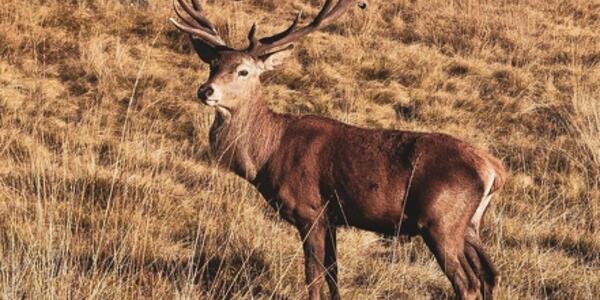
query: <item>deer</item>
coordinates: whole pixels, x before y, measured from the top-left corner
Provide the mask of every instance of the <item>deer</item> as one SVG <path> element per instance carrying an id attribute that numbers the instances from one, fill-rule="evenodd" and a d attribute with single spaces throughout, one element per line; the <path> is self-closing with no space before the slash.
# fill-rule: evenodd
<path id="1" fill-rule="evenodd" d="M 331 299 L 339 299 L 336 229 L 349 226 L 385 235 L 414 237 L 421 236 L 450 282 L 458 299 L 492 299 L 500 279 L 499 272 L 486 251 L 480 236 L 483 217 L 488 208 L 492 195 L 502 187 L 507 176 L 502 162 L 486 151 L 444 133 L 436 133 L 364 128 L 350 125 L 325 117 L 307 114 L 284 114 L 272 112 L 263 98 L 261 74 L 284 64 L 293 52 L 294 42 L 333 23 L 354 6 L 366 7 L 364 2 L 355 0 L 326 0 L 318 14 L 307 25 L 301 25 L 300 13 L 284 31 L 258 39 L 256 22 L 248 32 L 248 48 L 236 49 L 227 45 L 205 13 L 199 0 L 172 0 L 177 18 L 169 18 L 178 29 L 188 34 L 193 47 L 202 61 L 210 66 L 209 78 L 197 91 L 198 101 L 216 111 L 209 135 L 211 151 L 218 159 L 219 166 L 238 175 L 254 186 L 280 217 L 298 230 L 304 254 L 305 276 L 309 299 L 320 299 L 322 286 L 326 281 Z"/>

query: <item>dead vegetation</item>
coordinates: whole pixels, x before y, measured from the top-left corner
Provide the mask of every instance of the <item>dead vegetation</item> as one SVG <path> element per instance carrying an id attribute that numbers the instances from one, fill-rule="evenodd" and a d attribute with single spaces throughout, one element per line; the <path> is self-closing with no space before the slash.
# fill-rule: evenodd
<path id="1" fill-rule="evenodd" d="M 1 298 L 230 298 L 298 298 L 304 296 L 302 253 L 296 232 L 280 221 L 254 190 L 238 178 L 217 169 L 209 157 L 207 135 L 213 112 L 194 101 L 195 89 L 207 75 L 206 67 L 194 56 L 186 38 L 167 23 L 172 7 L 165 1 L 78 0 L 25 2 L 10 0 L 0 2 L 0 292 Z M 296 59 L 280 70 L 265 76 L 271 107 L 277 111 L 318 113 L 360 126 L 444 131 L 489 149 L 510 168 L 510 179 L 487 213 L 484 238 L 503 275 L 499 298 L 594 299 L 600 294 L 600 5 L 593 1 L 372 1 L 367 11 L 355 10 L 324 32 L 312 35 L 298 45 Z M 448 298 L 453 292 L 420 239 L 396 245 L 369 233 L 348 229 L 340 234 L 341 293 L 346 298 Z M 211 0 L 206 7 L 224 37 L 238 46 L 246 42 L 246 31 L 257 18 L 262 32 L 280 29 L 292 16 L 289 12 L 303 8 L 308 16 L 317 12 L 319 1 L 292 1 L 284 5 L 274 0 L 231 1 Z"/>

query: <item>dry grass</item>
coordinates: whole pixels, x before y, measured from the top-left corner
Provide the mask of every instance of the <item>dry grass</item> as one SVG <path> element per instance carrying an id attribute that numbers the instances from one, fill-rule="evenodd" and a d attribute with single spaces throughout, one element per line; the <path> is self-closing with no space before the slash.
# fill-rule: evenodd
<path id="1" fill-rule="evenodd" d="M 97 299 L 154 298 L 299 298 L 305 295 L 300 241 L 292 228 L 281 222 L 247 183 L 215 167 L 208 152 L 207 133 L 213 112 L 193 101 L 196 87 L 206 78 L 207 68 L 193 55 L 186 38 L 167 24 L 171 1 L 150 1 L 146 9 L 115 0 L 24 1 L 3 0 L 0 4 L 0 298 L 93 298 Z M 486 148 L 506 162 L 511 174 L 507 185 L 494 200 L 486 219 L 484 238 L 503 275 L 499 298 L 598 299 L 600 291 L 600 5 L 592 0 L 568 1 L 372 1 L 367 12 L 354 11 L 337 25 L 304 40 L 298 47 L 296 58 L 281 70 L 265 76 L 271 107 L 277 111 L 317 113 L 362 126 L 448 132 Z M 349 229 L 340 234 L 341 294 L 349 299 L 395 298 L 449 298 L 453 292 L 420 238 L 395 246 L 372 234 Z M 303 8 L 308 15 L 315 14 L 319 1 L 248 0 L 240 1 L 213 0 L 207 7 L 224 36 L 236 45 L 245 45 L 246 30 L 256 18 L 262 33 L 281 28 L 295 10 Z"/>

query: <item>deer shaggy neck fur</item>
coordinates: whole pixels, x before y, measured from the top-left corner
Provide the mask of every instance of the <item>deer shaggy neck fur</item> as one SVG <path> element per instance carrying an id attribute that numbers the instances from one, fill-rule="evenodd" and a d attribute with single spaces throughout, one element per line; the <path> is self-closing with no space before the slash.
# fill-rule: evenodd
<path id="1" fill-rule="evenodd" d="M 241 177 L 251 181 L 255 178 L 257 171 L 263 166 L 270 156 L 279 146 L 284 126 L 283 118 L 271 111 L 261 97 L 257 97 L 248 103 L 233 110 L 222 108 L 217 109 L 215 119 L 210 132 L 210 141 L 213 152 L 220 165 L 232 170 Z"/>

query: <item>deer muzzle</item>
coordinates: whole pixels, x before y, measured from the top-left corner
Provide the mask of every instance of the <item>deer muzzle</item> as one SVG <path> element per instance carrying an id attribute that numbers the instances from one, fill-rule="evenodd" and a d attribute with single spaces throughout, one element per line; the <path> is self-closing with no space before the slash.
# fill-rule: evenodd
<path id="1" fill-rule="evenodd" d="M 213 84 L 204 84 L 198 89 L 197 96 L 200 101 L 206 105 L 213 106 L 217 105 L 220 99 L 220 93 L 211 85 Z"/>

